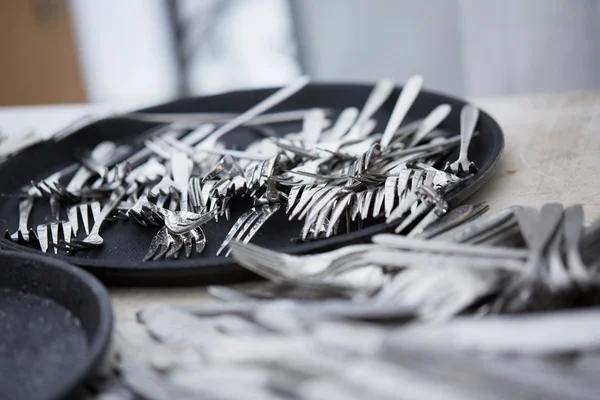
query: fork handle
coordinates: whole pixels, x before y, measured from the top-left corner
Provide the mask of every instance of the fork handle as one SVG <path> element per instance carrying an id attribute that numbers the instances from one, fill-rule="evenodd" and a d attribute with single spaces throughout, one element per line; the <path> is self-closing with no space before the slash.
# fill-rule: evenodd
<path id="1" fill-rule="evenodd" d="M 354 123 L 358 115 L 358 109 L 350 107 L 343 110 L 336 121 L 333 127 L 328 131 L 327 138 L 329 140 L 338 140 L 342 138 L 348 131 Z"/>
<path id="2" fill-rule="evenodd" d="M 402 89 L 384 132 L 380 142 L 382 148 L 386 148 L 390 143 L 392 139 L 413 103 L 421 90 L 423 83 L 423 78 L 419 74 L 410 78 L 406 83 Z"/>
<path id="3" fill-rule="evenodd" d="M 461 138 L 459 158 L 461 160 L 467 160 L 469 146 L 476 127 L 477 121 L 479 117 L 479 111 L 476 107 L 469 105 L 465 105 L 461 111 Z"/>
<path id="4" fill-rule="evenodd" d="M 19 230 L 22 232 L 27 232 L 28 228 L 28 223 L 29 217 L 33 207 L 34 201 L 33 197 L 29 197 L 24 199 L 19 202 Z"/>
<path id="5" fill-rule="evenodd" d="M 303 123 L 302 135 L 307 148 L 310 149 L 314 149 L 314 148 L 318 142 L 322 132 L 325 120 L 325 112 L 321 109 L 315 109 L 306 113 Z"/>
<path id="6" fill-rule="evenodd" d="M 359 127 L 372 117 L 375 113 L 384 103 L 393 91 L 394 85 L 393 81 L 388 79 L 377 82 L 377 83 L 367 99 L 364 106 L 360 112 L 358 118 L 353 127 Z"/>
<path id="7" fill-rule="evenodd" d="M 108 216 L 120 203 L 122 199 L 126 194 L 128 190 L 128 187 L 121 187 L 115 192 L 117 193 L 114 198 L 104 205 L 98 219 L 93 226 L 92 230 L 99 228 L 102 223 Z"/>
<path id="8" fill-rule="evenodd" d="M 180 192 L 180 210 L 186 212 L 188 211 L 188 193 L 189 177 L 190 173 L 189 168 L 189 159 L 185 153 L 181 152 L 176 152 L 171 158 L 171 164 L 173 179 Z"/>
<path id="9" fill-rule="evenodd" d="M 419 126 L 410 143 L 407 147 L 409 148 L 413 147 L 419 143 L 448 116 L 451 110 L 451 106 L 447 104 L 442 104 L 435 108 L 422 122 Z"/>
<path id="10" fill-rule="evenodd" d="M 293 81 L 288 85 L 272 94 L 265 99 L 220 127 L 211 134 L 211 139 L 216 140 L 233 129 L 237 128 L 262 113 L 273 107 L 294 94 L 308 84 L 309 78 L 305 76 L 301 76 Z"/>

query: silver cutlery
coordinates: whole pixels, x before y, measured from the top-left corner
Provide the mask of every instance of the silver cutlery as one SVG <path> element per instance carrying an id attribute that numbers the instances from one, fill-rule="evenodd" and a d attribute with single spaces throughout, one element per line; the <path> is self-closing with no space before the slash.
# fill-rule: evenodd
<path id="1" fill-rule="evenodd" d="M 457 174 L 467 174 L 476 172 L 476 167 L 468 158 L 468 152 L 470 145 L 479 117 L 479 110 L 473 106 L 469 105 L 465 105 L 461 111 L 460 124 L 461 122 L 461 141 L 459 157 L 455 162 L 449 164 L 448 169 Z"/>
<path id="2" fill-rule="evenodd" d="M 101 245 L 100 226 L 112 218 L 122 218 L 149 228 L 160 229 L 145 258 L 176 258 L 180 252 L 193 253 L 190 249 L 202 250 L 208 239 L 200 227 L 214 218 L 216 223 L 229 218 L 237 198 L 248 197 L 253 206 L 236 221 L 220 245 L 218 253 L 228 255 L 227 245 L 236 239 L 248 243 L 272 216 L 282 208 L 290 220 L 300 219 L 301 225 L 296 241 L 319 240 L 344 231 L 360 229 L 367 220 L 386 217 L 387 221 L 397 223 L 400 230 L 411 227 L 407 235 L 416 236 L 445 213 L 443 193 L 461 178 L 435 168 L 462 139 L 434 132 L 450 111 L 449 105 L 440 105 L 421 120 L 402 125 L 424 82 L 420 76 L 411 77 L 400 93 L 383 133 L 374 131 L 378 121 L 374 117 L 393 92 L 394 83 L 386 79 L 377 83 L 360 110 L 351 107 L 342 111 L 331 127 L 326 117 L 329 110 L 317 109 L 265 113 L 302 89 L 309 82 L 306 77 L 298 78 L 238 115 L 172 115 L 130 114 L 129 118 L 161 122 L 166 124 L 143 133 L 143 147 L 135 150 L 115 142 L 102 142 L 77 163 L 32 185 L 40 196 L 47 197 L 57 206 L 65 206 L 68 225 L 58 217 L 47 227 L 40 227 L 43 248 L 79 250 Z M 234 129 L 251 125 L 260 135 L 244 149 L 227 148 L 221 139 Z M 274 136 L 267 124 L 301 119 L 301 131 L 286 132 L 280 137 Z M 71 236 L 59 238 L 59 227 L 73 231 Z M 80 228 L 86 231 L 87 238 L 77 238 Z M 23 228 L 27 225 L 23 214 L 19 227 Z M 23 211 L 30 209 L 28 202 L 23 201 Z M 430 187 L 436 194 L 423 195 Z M 469 146 L 463 138 L 461 146 Z"/>
<path id="3" fill-rule="evenodd" d="M 243 215 L 234 225 L 228 233 L 217 251 L 218 256 L 230 243 L 235 238 L 236 241 L 240 240 L 244 243 L 248 243 L 264 223 L 281 208 L 279 203 L 274 203 L 272 204 L 266 204 L 259 207 L 254 207 Z M 231 248 L 226 253 L 227 256 L 231 252 Z"/>
<path id="4" fill-rule="evenodd" d="M 104 222 L 117 206 L 125 195 L 126 193 L 126 188 L 120 187 L 103 207 L 97 219 L 95 219 L 94 224 L 91 229 L 89 234 L 82 240 L 71 240 L 73 241 L 62 243 L 67 250 L 79 250 L 87 248 L 100 246 L 105 241 L 100 235 L 100 228 Z"/>
<path id="5" fill-rule="evenodd" d="M 386 149 L 390 143 L 403 120 L 421 90 L 423 83 L 423 78 L 418 75 L 410 78 L 404 85 L 393 110 L 380 142 L 382 149 Z"/>
<path id="6" fill-rule="evenodd" d="M 30 241 L 29 228 L 28 223 L 30 215 L 34 205 L 35 200 L 33 196 L 28 196 L 23 199 L 19 200 L 19 216 L 18 229 L 14 233 L 10 234 L 8 230 L 5 235 L 5 236 L 14 242 L 27 243 Z"/>
<path id="7" fill-rule="evenodd" d="M 418 128 L 410 142 L 407 147 L 410 148 L 414 147 L 418 144 L 440 124 L 449 114 L 451 110 L 451 106 L 447 104 L 443 104 L 438 106 L 420 123 Z"/>

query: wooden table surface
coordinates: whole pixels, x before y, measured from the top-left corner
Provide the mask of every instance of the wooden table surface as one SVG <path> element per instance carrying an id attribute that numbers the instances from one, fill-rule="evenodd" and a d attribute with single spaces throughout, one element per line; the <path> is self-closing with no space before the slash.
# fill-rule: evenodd
<path id="1" fill-rule="evenodd" d="M 583 203 L 588 221 L 600 217 L 600 93 L 570 93 L 566 94 L 546 94 L 499 98 L 473 99 L 474 103 L 491 114 L 500 124 L 504 130 L 506 143 L 502 160 L 495 175 L 489 183 L 469 201 L 486 200 L 494 210 L 516 204 L 536 206 L 555 201 L 566 204 Z M 152 302 L 165 302 L 175 304 L 189 304 L 209 300 L 204 287 L 188 288 L 125 288 L 111 289 L 117 321 L 133 320 L 137 310 Z M 3 121 L 10 121 L 12 128 L 18 127 L 15 115 L 25 116 L 29 114 L 25 108 L 0 108 L 0 131 L 3 127 Z M 43 127 L 40 108 L 30 110 L 38 116 L 37 122 Z"/>
<path id="2" fill-rule="evenodd" d="M 600 217 L 600 93 L 574 93 L 562 95 L 544 95 L 498 98 L 476 100 L 475 103 L 488 112 L 500 123 L 505 135 L 505 147 L 501 163 L 495 176 L 472 200 L 486 200 L 495 210 L 514 204 L 537 206 L 550 202 L 560 202 L 566 204 L 583 203 L 587 221 Z"/>

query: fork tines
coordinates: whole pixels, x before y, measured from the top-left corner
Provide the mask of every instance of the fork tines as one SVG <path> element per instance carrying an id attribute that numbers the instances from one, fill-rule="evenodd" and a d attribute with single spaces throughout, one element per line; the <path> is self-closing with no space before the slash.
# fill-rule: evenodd
<path id="1" fill-rule="evenodd" d="M 249 243 L 245 243 L 238 241 L 234 241 L 229 244 L 230 250 L 233 254 L 234 259 L 242 265 L 254 272 L 268 279 L 272 279 L 281 275 L 285 275 L 285 271 L 280 268 L 284 263 L 284 258 L 282 254 L 265 248 L 253 245 Z"/>
<path id="2" fill-rule="evenodd" d="M 216 253 L 218 256 L 225 249 L 234 238 L 237 241 L 241 241 L 247 244 L 262 226 L 274 213 L 278 211 L 280 207 L 280 203 L 275 203 L 273 204 L 268 204 L 258 207 L 254 207 L 242 215 L 236 222 L 229 232 Z M 226 256 L 230 255 L 231 249 L 226 252 Z"/>
<path id="3" fill-rule="evenodd" d="M 51 246 L 54 250 L 57 255 L 58 249 L 69 250 L 71 249 L 69 248 L 73 234 L 72 225 L 70 221 L 59 221 L 46 224 L 41 224 L 36 227 L 35 234 L 42 252 L 46 253 Z"/>
<path id="4" fill-rule="evenodd" d="M 79 229 L 79 218 L 81 218 L 85 233 L 89 235 L 90 227 L 93 223 L 99 216 L 101 211 L 101 206 L 99 202 L 95 201 L 90 203 L 84 203 L 77 205 L 70 206 L 67 210 L 67 217 L 70 224 L 73 232 L 73 236 L 77 236 Z M 90 220 L 90 210 L 92 217 Z"/>
<path id="5" fill-rule="evenodd" d="M 191 257 L 193 252 L 200 254 L 204 249 L 206 245 L 206 238 L 201 228 L 196 228 L 183 234 L 174 234 L 169 232 L 167 228 L 163 226 L 157 233 L 152 240 L 147 253 L 142 261 L 158 260 L 163 258 L 170 259 L 178 259 L 183 249 L 187 258 Z"/>

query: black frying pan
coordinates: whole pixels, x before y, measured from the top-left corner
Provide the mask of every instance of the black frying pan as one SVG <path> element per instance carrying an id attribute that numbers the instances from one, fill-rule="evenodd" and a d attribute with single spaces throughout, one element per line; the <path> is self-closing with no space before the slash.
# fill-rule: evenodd
<path id="1" fill-rule="evenodd" d="M 110 340 L 112 331 L 112 312 L 110 299 L 105 289 L 93 276 L 79 268 L 58 260 L 34 254 L 0 251 L 0 400 L 57 400 L 73 394 L 101 360 Z"/>

